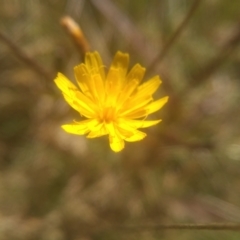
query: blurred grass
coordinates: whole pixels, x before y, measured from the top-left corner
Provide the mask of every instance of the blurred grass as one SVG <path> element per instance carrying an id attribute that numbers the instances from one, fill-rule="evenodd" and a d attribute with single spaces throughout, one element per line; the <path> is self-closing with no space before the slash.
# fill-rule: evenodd
<path id="1" fill-rule="evenodd" d="M 132 225 L 154 223 L 164 224 L 175 223 L 240 222 L 240 130 L 239 126 L 240 74 L 239 67 L 240 59 L 239 42 L 240 30 L 239 25 L 240 1 L 200 1 L 200 5 L 161 62 L 148 72 L 147 76 L 162 75 L 163 84 L 157 95 L 170 95 L 170 102 L 158 113 L 154 117 L 163 119 L 162 123 L 147 131 L 148 135 L 146 139 L 140 142 L 127 144 L 126 148 L 119 154 L 112 153 L 105 138 L 88 140 L 84 137 L 68 135 L 59 128 L 61 124 L 79 117 L 63 100 L 51 79 L 44 78 L 17 57 L 4 43 L 0 43 L 0 240 L 26 240 L 147 239 L 197 239 L 226 239 L 237 240 L 240 236 L 238 232 L 197 231 L 183 230 L 149 231 L 128 231 L 104 228 L 112 224 Z M 190 9 L 194 1 L 180 0 L 103 1 L 52 0 L 36 1 L 0 0 L 0 31 L 10 38 L 17 46 L 49 73 L 54 78 L 59 70 L 73 80 L 73 67 L 81 61 L 76 49 L 59 23 L 60 19 L 66 15 L 73 17 L 81 26 L 93 49 L 100 52 L 105 62 L 109 64 L 115 52 L 119 50 L 130 53 L 132 65 L 137 62 L 150 67 Z"/>

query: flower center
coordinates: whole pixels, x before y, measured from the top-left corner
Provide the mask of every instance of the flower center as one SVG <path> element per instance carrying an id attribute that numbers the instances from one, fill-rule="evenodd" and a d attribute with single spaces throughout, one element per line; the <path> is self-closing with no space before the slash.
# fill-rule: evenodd
<path id="1" fill-rule="evenodd" d="M 116 118 L 116 113 L 115 109 L 111 106 L 112 107 L 105 107 L 102 111 L 100 115 L 100 121 L 108 123 L 113 122 Z"/>

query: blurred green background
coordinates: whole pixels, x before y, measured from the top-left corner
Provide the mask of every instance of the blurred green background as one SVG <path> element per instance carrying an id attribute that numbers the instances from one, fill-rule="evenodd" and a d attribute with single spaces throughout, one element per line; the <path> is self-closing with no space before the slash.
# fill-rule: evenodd
<path id="1" fill-rule="evenodd" d="M 70 240 L 137 239 L 141 240 L 162 239 L 188 240 L 221 239 L 236 240 L 240 238 L 240 232 L 222 231 L 172 230 L 146 231 L 141 227 L 131 231 L 118 226 L 146 226 L 150 224 L 163 224 L 240 222 L 240 52 L 238 47 L 240 40 L 240 1 L 213 0 L 209 1 L 177 0 L 141 0 L 137 1 L 117 0 L 0 0 L 0 183 L 0 240 Z M 107 138 L 87 139 L 83 136 L 70 135 L 61 130 L 61 124 L 81 119 L 76 112 L 68 106 L 52 81 L 59 70 L 74 81 L 73 67 L 82 61 L 72 41 L 60 24 L 60 19 L 66 15 L 71 16 L 81 27 L 93 49 L 99 51 L 108 67 L 116 50 L 130 53 L 131 66 L 137 62 L 148 68 L 145 80 L 157 74 L 161 76 L 163 83 L 155 97 L 169 95 L 170 101 L 161 110 L 153 115 L 154 119 L 162 118 L 164 122 L 146 130 L 148 137 L 140 142 L 126 144 L 126 148 L 119 154 L 111 152 Z M 30 57 L 44 69 L 42 74 L 35 71 L 32 63 L 28 64 L 19 57 L 19 51 Z M 169 46 L 169 41 L 174 35 L 185 18 L 186 23 Z M 11 40 L 16 45 L 8 47 Z M 4 39 L 3 35 L 8 36 L 9 40 Z"/>

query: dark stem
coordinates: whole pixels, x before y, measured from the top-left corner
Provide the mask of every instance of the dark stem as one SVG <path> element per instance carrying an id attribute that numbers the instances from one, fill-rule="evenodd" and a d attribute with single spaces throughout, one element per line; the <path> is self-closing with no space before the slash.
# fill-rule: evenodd
<path id="1" fill-rule="evenodd" d="M 53 79 L 52 78 L 50 74 L 41 66 L 32 58 L 30 57 L 20 48 L 8 37 L 4 34 L 5 33 L 0 32 L 0 41 L 1 41 L 7 45 L 12 51 L 16 57 L 17 57 L 26 64 L 33 70 L 38 74 L 45 78 L 45 80 L 49 81 Z"/>
<path id="2" fill-rule="evenodd" d="M 186 15 L 181 24 L 180 24 L 176 30 L 165 45 L 162 50 L 152 62 L 149 66 L 148 68 L 148 72 L 149 71 L 153 70 L 156 66 L 156 65 L 160 63 L 166 55 L 172 46 L 175 42 L 186 27 L 192 17 L 197 9 L 201 1 L 202 0 L 195 0 L 189 11 Z"/>
<path id="3" fill-rule="evenodd" d="M 119 225 L 106 227 L 108 228 L 106 229 L 111 229 L 119 231 L 150 231 L 169 230 L 205 230 L 224 231 L 240 231 L 240 223 L 211 223 L 209 224 L 153 224 L 135 225 L 129 225 L 123 226 Z"/>

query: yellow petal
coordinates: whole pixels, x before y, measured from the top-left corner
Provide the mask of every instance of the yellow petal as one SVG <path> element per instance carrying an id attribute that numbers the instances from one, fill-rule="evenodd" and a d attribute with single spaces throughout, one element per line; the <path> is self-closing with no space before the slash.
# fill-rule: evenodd
<path id="1" fill-rule="evenodd" d="M 149 114 L 150 114 L 157 111 L 163 107 L 168 101 L 169 97 L 167 96 L 165 97 L 164 97 L 160 99 L 153 102 L 146 107 L 146 109 L 148 113 Z"/>
<path id="2" fill-rule="evenodd" d="M 98 62 L 96 58 L 96 54 L 97 55 L 99 54 L 96 52 L 90 53 L 92 52 L 87 52 L 85 56 L 85 64 L 90 74 L 95 74 L 99 73 L 99 67 Z"/>
<path id="3" fill-rule="evenodd" d="M 131 70 L 127 76 L 125 82 L 124 84 L 123 82 L 123 88 L 121 91 L 119 96 L 118 97 L 116 106 L 119 110 L 124 103 L 137 88 L 143 77 L 145 72 L 145 68 L 141 67 L 141 65 L 140 64 L 136 64 Z"/>
<path id="4" fill-rule="evenodd" d="M 94 104 L 89 100 L 78 90 L 76 86 L 69 81 L 63 74 L 59 73 L 56 79 L 55 78 L 55 82 L 58 87 L 63 93 L 63 95 L 68 104 L 83 115 L 87 117 L 91 117 L 95 116 L 95 111 Z M 83 95 L 83 97 L 79 98 L 80 95 Z"/>
<path id="5" fill-rule="evenodd" d="M 105 82 L 105 73 L 104 66 L 103 66 L 101 58 L 98 52 L 93 52 L 95 53 L 86 53 L 85 61 L 85 65 L 88 70 L 89 74 L 92 75 L 88 79 L 89 90 L 90 90 L 96 101 L 100 101 L 102 103 L 105 97 L 104 80 Z"/>
<path id="6" fill-rule="evenodd" d="M 149 102 L 153 100 L 151 96 L 146 96 L 144 95 L 140 97 L 142 98 L 136 98 L 138 99 L 133 98 L 129 98 L 129 100 L 125 102 L 125 103 L 120 111 L 120 116 L 126 116 L 128 118 L 132 118 L 128 116 L 130 115 L 134 112 L 145 108 L 146 105 L 150 103 Z"/>
<path id="7" fill-rule="evenodd" d="M 78 110 L 80 114 L 84 115 L 85 117 L 92 118 L 96 117 L 96 107 L 95 103 L 94 103 L 79 91 L 75 93 L 77 94 L 76 95 L 74 100 L 73 103 L 76 106 L 78 106 Z"/>
<path id="8" fill-rule="evenodd" d="M 140 86 L 138 87 L 137 92 L 130 97 L 123 107 L 121 113 L 121 115 L 127 115 L 132 113 L 130 112 L 136 111 L 136 110 L 141 108 L 148 104 L 152 99 L 152 96 L 151 96 L 157 89 L 161 83 L 161 81 L 158 76 L 156 76 L 154 77 Z"/>
<path id="9" fill-rule="evenodd" d="M 118 96 L 125 81 L 125 77 L 127 72 L 129 61 L 129 55 L 127 54 L 122 53 L 119 51 L 118 51 L 115 56 L 111 65 L 108 73 L 106 79 L 106 92 L 109 97 L 109 101 L 111 101 L 115 102 L 117 97 Z"/>
<path id="10" fill-rule="evenodd" d="M 94 73 L 90 73 L 90 70 L 83 64 L 80 65 L 74 68 L 76 78 L 79 86 L 84 94 L 85 95 L 97 103 L 100 101 L 102 103 L 105 97 L 105 93 L 104 80 L 101 75 L 100 70 L 96 71 L 94 69 Z M 99 64 L 95 63 L 97 66 L 94 67 L 98 67 L 98 65 Z"/>
<path id="11" fill-rule="evenodd" d="M 58 88 L 66 95 L 70 97 L 72 97 L 72 93 L 75 91 L 78 91 L 77 87 L 62 74 L 60 73 L 58 73 L 57 77 L 54 81 Z"/>
<path id="12" fill-rule="evenodd" d="M 136 119 L 144 117 L 146 117 L 148 114 L 147 110 L 143 108 L 144 109 L 140 108 L 142 109 L 137 109 L 137 110 L 126 115 L 124 117 L 131 119 Z"/>
<path id="13" fill-rule="evenodd" d="M 91 130 L 89 134 L 88 133 L 87 138 L 91 138 L 100 137 L 108 134 L 108 132 L 104 124 L 102 123 L 99 124 L 95 127 L 92 129 Z"/>
<path id="14" fill-rule="evenodd" d="M 124 116 L 131 119 L 142 118 L 140 117 L 145 117 L 150 114 L 157 111 L 161 108 L 162 108 L 164 104 L 168 101 L 168 97 L 165 97 L 153 102 L 142 108 L 136 109 L 136 110 L 129 113 Z"/>
<path id="15" fill-rule="evenodd" d="M 145 138 L 147 135 L 146 133 L 136 130 L 134 133 L 134 135 L 128 138 L 124 139 L 126 141 L 130 142 L 134 142 L 139 141 Z"/>
<path id="16" fill-rule="evenodd" d="M 109 73 L 106 80 L 105 86 L 107 98 L 106 105 L 108 106 L 115 105 L 116 100 L 121 91 L 122 85 L 122 79 L 120 76 L 119 69 L 111 69 L 109 72 Z"/>
<path id="17" fill-rule="evenodd" d="M 99 103 L 103 104 L 103 103 L 105 99 L 105 90 L 104 83 L 102 79 L 100 74 L 94 74 L 92 78 L 94 82 L 94 94 L 99 102 Z"/>
<path id="18" fill-rule="evenodd" d="M 161 122 L 163 120 L 159 119 L 161 120 L 139 120 L 123 119 L 125 120 L 121 120 L 123 121 L 128 125 L 134 128 L 145 128 L 156 125 L 157 124 Z"/>
<path id="19" fill-rule="evenodd" d="M 96 119 L 90 119 L 86 120 L 78 122 L 74 122 L 70 124 L 62 125 L 61 127 L 67 132 L 73 134 L 82 135 L 86 134 L 96 127 L 99 123 Z"/>
<path id="20" fill-rule="evenodd" d="M 97 52 L 95 52 L 95 57 L 98 67 L 98 71 L 101 76 L 101 77 L 103 80 L 104 82 L 105 78 L 105 68 L 102 61 L 100 54 Z"/>
<path id="21" fill-rule="evenodd" d="M 109 140 L 111 149 L 115 152 L 119 152 L 123 149 L 125 145 L 124 140 L 123 140 L 119 137 L 116 135 L 109 135 Z"/>
<path id="22" fill-rule="evenodd" d="M 70 123 L 72 124 L 66 124 L 61 126 L 65 131 L 72 134 L 83 135 L 89 132 L 90 131 L 87 125 L 74 123 Z"/>
<path id="23" fill-rule="evenodd" d="M 128 125 L 126 120 L 121 122 L 119 122 L 117 126 L 117 129 L 120 135 L 120 137 L 126 141 L 132 142 L 136 141 L 140 141 L 141 140 L 145 137 L 146 137 L 146 133 L 144 133 L 138 130 L 134 127 Z"/>
<path id="24" fill-rule="evenodd" d="M 135 131 L 136 131 L 136 129 L 129 126 L 124 123 L 123 124 L 119 124 L 117 125 L 117 129 L 119 134 L 122 139 L 126 139 L 131 137 L 133 136 Z"/>
<path id="25" fill-rule="evenodd" d="M 97 105 L 91 100 L 82 93 L 79 91 L 77 92 L 76 93 L 76 99 L 79 105 L 84 108 L 86 109 L 95 116 L 96 111 L 97 109 Z"/>
<path id="26" fill-rule="evenodd" d="M 95 114 L 90 108 L 90 110 L 83 105 L 85 105 L 83 101 L 83 104 L 80 104 L 80 103 L 76 96 L 75 96 L 71 98 L 64 94 L 63 93 L 64 98 L 68 104 L 82 115 L 86 117 L 91 118 L 95 116 Z"/>
<path id="27" fill-rule="evenodd" d="M 139 83 L 139 81 L 135 79 L 133 79 L 133 80 L 127 83 L 126 84 L 125 86 L 118 97 L 116 106 L 118 110 L 119 109 L 120 109 L 125 102 L 129 99 L 129 97 L 132 93 L 137 87 Z"/>
<path id="28" fill-rule="evenodd" d="M 81 64 L 75 67 L 74 68 L 75 77 L 79 86 L 82 91 L 86 96 L 91 97 L 91 90 L 89 86 L 89 82 L 91 77 L 90 73 L 88 71 L 87 66 L 86 68 L 85 64 Z"/>
<path id="29" fill-rule="evenodd" d="M 138 87 L 138 90 L 135 97 L 137 98 L 139 95 L 139 97 L 143 95 L 151 95 L 157 90 L 161 83 L 161 81 L 159 77 L 160 76 L 156 76 L 152 78 Z"/>
<path id="30" fill-rule="evenodd" d="M 106 127 L 109 133 L 109 141 L 111 149 L 115 152 L 117 152 L 121 151 L 124 147 L 125 144 L 123 139 L 122 139 L 113 123 L 108 123 L 110 124 L 106 124 Z"/>
<path id="31" fill-rule="evenodd" d="M 120 71 L 120 75 L 121 77 L 125 77 L 128 69 L 129 59 L 129 54 L 123 53 L 119 51 L 115 54 L 115 55 L 109 70 L 109 74 L 112 70 L 113 69 L 119 69 Z"/>
<path id="32" fill-rule="evenodd" d="M 130 81 L 134 79 L 138 80 L 139 82 L 140 83 L 144 76 L 146 69 L 141 66 L 140 64 L 137 64 L 133 66 L 133 67 L 128 74 L 126 78 L 126 82 Z"/>

